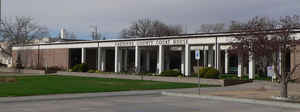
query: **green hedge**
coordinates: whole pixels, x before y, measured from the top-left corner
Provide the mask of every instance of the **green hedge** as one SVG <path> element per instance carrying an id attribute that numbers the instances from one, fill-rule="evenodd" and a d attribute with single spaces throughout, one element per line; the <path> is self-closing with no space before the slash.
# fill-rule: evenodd
<path id="1" fill-rule="evenodd" d="M 88 73 L 96 73 L 96 70 L 90 69 L 89 71 L 88 69 Z"/>
<path id="2" fill-rule="evenodd" d="M 211 67 L 203 67 L 205 68 L 201 68 L 200 67 L 199 72 L 200 77 L 208 78 L 212 78 L 215 79 L 219 78 L 219 71 L 218 70 Z"/>
<path id="3" fill-rule="evenodd" d="M 249 80 L 249 77 L 247 75 L 243 75 L 241 78 L 234 74 L 222 74 L 224 75 L 220 75 L 219 78 L 219 79 L 223 79 L 236 80 Z M 256 75 L 254 79 L 257 80 L 272 80 L 272 78 L 271 77 L 261 76 Z"/>
<path id="4" fill-rule="evenodd" d="M 199 72 L 200 77 L 204 77 L 207 72 L 209 69 L 208 67 L 202 67 L 201 69 L 200 67 L 198 74 Z"/>
<path id="5" fill-rule="evenodd" d="M 164 76 L 172 76 L 177 77 L 178 76 L 182 76 L 182 75 L 179 71 L 171 70 L 167 70 L 163 72 L 159 75 Z"/>
<path id="6" fill-rule="evenodd" d="M 89 68 L 87 64 L 83 63 L 85 64 L 79 64 L 75 65 L 72 69 L 72 72 L 88 72 Z"/>

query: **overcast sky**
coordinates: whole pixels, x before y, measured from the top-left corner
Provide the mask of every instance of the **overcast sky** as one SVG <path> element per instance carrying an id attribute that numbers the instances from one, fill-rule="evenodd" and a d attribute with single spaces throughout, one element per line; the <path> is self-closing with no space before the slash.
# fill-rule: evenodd
<path id="1" fill-rule="evenodd" d="M 30 16 L 34 18 L 36 22 L 42 25 L 46 25 L 53 34 L 57 33 L 62 26 L 75 33 L 83 37 L 88 37 L 91 25 L 98 25 L 102 31 L 109 35 L 119 33 L 124 28 L 126 28 L 134 21 L 141 18 L 146 18 L 157 19 L 169 24 L 181 24 L 187 29 L 189 33 L 193 33 L 201 24 L 218 23 L 223 22 L 227 23 L 232 20 L 244 21 L 254 16 L 268 16 L 273 18 L 277 18 L 281 16 L 292 15 L 296 14 L 300 15 L 300 0 L 3 0 L 2 9 L 3 17 L 11 18 L 17 16 Z"/>

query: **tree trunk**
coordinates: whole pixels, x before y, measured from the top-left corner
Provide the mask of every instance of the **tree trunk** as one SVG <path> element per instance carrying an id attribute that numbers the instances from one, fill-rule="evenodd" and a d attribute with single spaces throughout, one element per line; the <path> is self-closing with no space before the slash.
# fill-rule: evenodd
<path id="1" fill-rule="evenodd" d="M 280 97 L 287 98 L 288 96 L 288 82 L 287 81 L 283 81 L 283 79 L 280 83 L 281 87 L 280 88 Z"/>

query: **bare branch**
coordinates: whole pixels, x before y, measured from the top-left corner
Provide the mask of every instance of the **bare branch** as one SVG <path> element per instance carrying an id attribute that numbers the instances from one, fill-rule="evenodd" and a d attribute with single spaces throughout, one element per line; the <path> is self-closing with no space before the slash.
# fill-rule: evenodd
<path id="1" fill-rule="evenodd" d="M 1 27 L 0 28 L 0 33 L 1 41 L 5 42 L 7 44 L 6 48 L 1 47 L 1 52 L 6 54 L 10 56 L 12 56 L 12 50 L 11 50 L 13 46 L 18 46 L 27 44 L 32 43 L 34 39 L 39 39 L 44 37 L 49 36 L 48 29 L 40 26 L 35 23 L 33 23 L 33 19 L 30 17 L 16 17 L 13 21 L 11 20 L 2 20 L 0 23 Z"/>
<path id="2" fill-rule="evenodd" d="M 177 35 L 183 32 L 182 27 L 179 25 L 168 25 L 160 21 L 156 20 L 145 19 L 141 19 L 137 21 L 132 23 L 132 25 L 127 29 L 123 29 L 121 32 L 121 38 L 128 38 L 145 37 L 157 37 L 166 36 Z"/>

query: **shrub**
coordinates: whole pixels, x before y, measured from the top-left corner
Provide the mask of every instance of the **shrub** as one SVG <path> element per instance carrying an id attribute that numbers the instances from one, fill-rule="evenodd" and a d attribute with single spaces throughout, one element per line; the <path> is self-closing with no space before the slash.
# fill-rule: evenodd
<path id="1" fill-rule="evenodd" d="M 87 64 L 79 64 L 75 65 L 72 69 L 72 72 L 87 72 L 89 68 Z"/>
<path id="2" fill-rule="evenodd" d="M 76 64 L 78 65 L 73 66 L 71 71 L 74 72 L 79 72 L 80 64 Z"/>
<path id="3" fill-rule="evenodd" d="M 221 74 L 223 75 L 219 75 L 219 79 L 223 79 L 234 80 L 240 80 L 240 79 L 237 75 L 233 74 Z"/>
<path id="4" fill-rule="evenodd" d="M 204 77 L 207 78 L 212 78 L 217 79 L 219 76 L 219 71 L 218 70 L 213 68 L 209 68 L 205 74 Z"/>
<path id="5" fill-rule="evenodd" d="M 255 80 L 272 80 L 272 77 L 262 76 L 257 75 L 256 77 L 255 75 Z"/>
<path id="6" fill-rule="evenodd" d="M 219 78 L 219 71 L 218 70 L 211 67 L 204 67 L 199 69 L 199 73 L 200 77 L 209 78 L 215 78 L 215 79 Z"/>
<path id="7" fill-rule="evenodd" d="M 204 77 L 207 72 L 209 69 L 208 67 L 202 67 L 201 69 L 200 67 L 198 74 L 199 72 L 200 77 Z M 196 75 L 197 75 L 197 74 L 196 73 Z"/>
<path id="8" fill-rule="evenodd" d="M 163 72 L 159 75 L 164 76 L 174 76 L 175 77 L 183 75 L 178 71 L 172 70 L 167 70 Z"/>
<path id="9" fill-rule="evenodd" d="M 79 70 L 79 72 L 87 72 L 89 69 L 88 65 L 84 63 L 85 64 L 81 64 Z"/>
<path id="10" fill-rule="evenodd" d="M 245 75 L 244 74 L 241 78 L 241 80 L 249 80 L 249 77 Z"/>
<path id="11" fill-rule="evenodd" d="M 88 70 L 88 73 L 95 73 L 97 71 L 95 70 L 92 69 Z"/>
<path id="12" fill-rule="evenodd" d="M 101 71 L 97 70 L 96 69 L 95 73 L 103 73 Z"/>
<path id="13" fill-rule="evenodd" d="M 235 80 L 239 80 L 240 79 L 237 75 L 233 74 L 222 74 L 224 75 L 219 75 L 219 79 L 224 79 Z"/>

